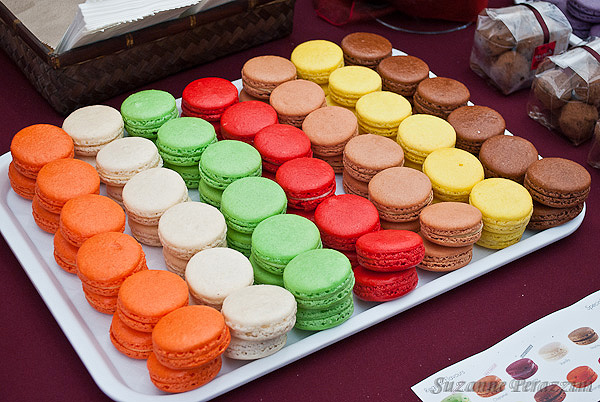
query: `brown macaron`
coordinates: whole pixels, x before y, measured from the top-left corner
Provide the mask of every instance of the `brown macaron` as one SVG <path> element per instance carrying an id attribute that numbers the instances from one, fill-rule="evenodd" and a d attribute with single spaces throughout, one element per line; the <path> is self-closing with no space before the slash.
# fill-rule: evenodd
<path id="1" fill-rule="evenodd" d="M 404 96 L 411 100 L 419 83 L 429 77 L 429 67 L 422 59 L 412 56 L 407 55 L 403 56 L 394 56 L 386 58 L 379 63 L 377 70 L 382 78 L 382 86 L 383 90 L 394 92 Z"/>
<path id="2" fill-rule="evenodd" d="M 417 266 L 418 268 L 429 271 L 438 272 L 446 272 L 456 270 L 465 266 L 472 260 L 473 252 L 473 245 L 469 245 L 460 247 L 450 247 L 444 246 L 431 242 L 420 233 L 419 233 L 423 239 L 423 243 L 425 248 L 425 254 L 423 259 Z"/>
<path id="3" fill-rule="evenodd" d="M 482 214 L 479 210 L 470 204 L 458 202 L 441 202 L 424 207 L 419 216 L 421 232 L 422 236 L 433 243 L 449 247 L 459 247 L 472 245 L 478 241 L 481 236 L 481 232 L 483 227 Z"/>
<path id="4" fill-rule="evenodd" d="M 302 129 L 310 139 L 314 157 L 324 160 L 331 165 L 335 173 L 342 173 L 343 167 L 343 151 L 348 141 L 352 138 L 358 135 L 358 123 L 356 115 L 348 109 L 338 106 L 328 106 L 316 110 L 310 113 L 303 122 Z"/>
<path id="5" fill-rule="evenodd" d="M 479 158 L 482 164 L 486 178 L 499 177 L 510 179 L 522 184 L 528 167 L 534 162 L 538 160 L 538 151 L 532 143 L 522 137 L 506 135 L 497 135 L 486 140 L 481 147 L 479 154 Z"/>
<path id="6" fill-rule="evenodd" d="M 345 193 L 358 195 L 365 198 L 368 198 L 368 182 L 358 180 L 353 177 L 344 169 L 342 173 L 342 185 Z"/>
<path id="7" fill-rule="evenodd" d="M 325 95 L 323 89 L 317 84 L 311 81 L 300 79 L 287 81 L 277 86 L 271 93 L 269 100 L 271 106 L 276 110 L 279 122 L 282 124 L 289 124 L 301 128 L 304 120 L 308 114 L 317 109 L 326 106 Z"/>
<path id="8" fill-rule="evenodd" d="M 575 218 L 583 209 L 583 203 L 574 205 L 575 206 L 564 208 L 556 208 L 547 206 L 534 201 L 533 206 L 533 212 L 526 229 L 537 230 L 542 230 L 554 227 L 559 226 Z"/>
<path id="9" fill-rule="evenodd" d="M 392 45 L 389 40 L 377 34 L 365 32 L 354 32 L 345 36 L 342 40 L 340 44 L 344 54 L 344 59 L 345 65 L 355 65 L 364 66 L 375 69 L 381 60 L 392 55 Z"/>
<path id="10" fill-rule="evenodd" d="M 576 162 L 562 158 L 553 157 L 540 159 L 531 164 L 527 170 L 524 181 L 524 185 L 529 191 L 533 199 L 538 202 L 545 205 L 557 208 L 566 208 L 581 204 L 585 201 L 590 191 L 591 177 L 588 171 L 582 166 Z"/>
<path id="11" fill-rule="evenodd" d="M 506 128 L 506 124 L 504 119 L 500 113 L 493 109 L 485 106 L 474 105 L 472 106 L 463 106 L 451 112 L 448 118 L 448 122 L 452 125 L 456 132 L 456 147 L 468 151 L 477 156 L 484 141 L 493 136 L 503 134 Z"/>
<path id="12" fill-rule="evenodd" d="M 401 146 L 395 141 L 389 138 L 373 134 L 364 134 L 352 138 L 345 146 L 343 156 L 343 163 L 345 171 L 351 176 L 357 180 L 368 182 L 379 172 L 390 167 L 403 166 L 404 160 L 404 152 Z"/>
<path id="13" fill-rule="evenodd" d="M 290 60 L 279 56 L 271 55 L 265 55 L 252 58 L 246 61 L 242 68 L 241 73 L 243 88 L 247 94 L 260 99 L 268 99 L 271 93 L 276 87 L 284 82 L 296 79 L 296 67 Z"/>
<path id="14" fill-rule="evenodd" d="M 433 192 L 431 182 L 425 174 L 417 170 L 405 167 L 393 167 L 384 170 L 375 175 L 368 184 L 369 199 L 377 209 L 381 219 L 390 222 L 402 222 L 400 223 L 412 222 L 411 228 L 418 227 L 419 216 L 423 208 L 427 207 L 432 202 L 433 196 Z"/>
<path id="15" fill-rule="evenodd" d="M 467 87 L 459 81 L 450 78 L 442 77 L 426 78 L 419 83 L 413 98 L 415 112 L 434 115 L 442 118 L 447 119 L 451 112 L 456 109 L 467 104 L 470 98 L 470 93 Z"/>

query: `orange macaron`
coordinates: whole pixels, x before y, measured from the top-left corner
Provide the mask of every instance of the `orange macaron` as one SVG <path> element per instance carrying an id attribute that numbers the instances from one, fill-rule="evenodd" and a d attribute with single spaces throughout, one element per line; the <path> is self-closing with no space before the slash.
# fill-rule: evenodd
<path id="1" fill-rule="evenodd" d="M 100 182 L 99 176 L 95 169 L 89 164 L 80 160 L 74 159 L 59 159 L 45 164 L 39 171 L 36 180 L 35 193 L 39 198 L 40 204 L 47 210 L 54 213 L 60 213 L 63 206 L 68 200 L 84 194 L 99 194 Z"/>
<path id="2" fill-rule="evenodd" d="M 104 314 L 114 314 L 117 297 L 115 296 L 107 296 L 101 295 L 89 290 L 89 289 L 86 285 L 82 284 L 83 291 L 85 298 L 92 307 L 97 311 Z"/>
<path id="3" fill-rule="evenodd" d="M 62 236 L 61 232 L 57 230 L 54 236 L 53 245 L 54 243 L 54 258 L 57 264 L 65 271 L 73 274 L 77 273 L 76 267 L 76 263 L 77 253 L 79 248 L 72 245 Z"/>
<path id="4" fill-rule="evenodd" d="M 163 316 L 181 307 L 187 306 L 189 298 L 187 283 L 178 275 L 168 271 L 160 270 L 144 270 L 131 275 L 122 283 L 118 293 L 117 310 L 120 319 L 131 328 L 143 332 L 152 332 L 155 326 Z"/>
<path id="5" fill-rule="evenodd" d="M 220 356 L 228 347 L 231 337 L 223 315 L 217 310 L 211 307 L 200 305 L 192 305 L 177 309 L 166 315 L 156 324 L 152 333 L 153 351 L 157 359 L 162 365 L 174 369 L 188 369 L 206 364 Z"/>
<path id="6" fill-rule="evenodd" d="M 8 170 L 8 178 L 11 185 L 16 194 L 26 199 L 31 200 L 35 193 L 35 179 L 30 178 L 20 173 L 15 166 L 14 162 L 10 162 Z"/>
<path id="7" fill-rule="evenodd" d="M 105 196 L 94 194 L 85 194 L 67 201 L 62 209 L 60 216 L 59 230 L 68 242 L 77 247 L 81 247 L 84 241 L 97 234 L 107 232 L 123 232 L 125 228 L 125 222 L 126 218 L 123 209 L 113 200 Z"/>
<path id="8" fill-rule="evenodd" d="M 189 369 L 172 369 L 161 364 L 154 353 L 151 353 L 147 361 L 147 367 L 151 381 L 160 390 L 171 393 L 179 393 L 189 391 L 197 388 L 209 382 L 216 377 L 220 370 L 222 365 L 222 360 L 220 356 L 203 365 Z"/>
<path id="9" fill-rule="evenodd" d="M 109 331 L 110 340 L 117 350 L 130 358 L 139 359 L 147 359 L 150 355 L 152 351 L 152 338 L 151 333 L 145 332 L 137 331 L 129 327 L 122 322 L 117 314 L 114 313 Z"/>
<path id="10" fill-rule="evenodd" d="M 41 203 L 39 198 L 36 194 L 32 199 L 32 215 L 36 224 L 43 230 L 49 233 L 53 234 L 57 232 L 59 227 L 59 220 L 60 216 L 59 213 L 51 212 L 44 208 Z"/>
<path id="11" fill-rule="evenodd" d="M 36 124 L 24 128 L 15 134 L 11 142 L 10 149 L 15 167 L 21 174 L 34 180 L 41 168 L 46 164 L 54 160 L 66 158 L 73 158 L 74 154 L 74 143 L 70 136 L 61 128 L 48 124 Z"/>

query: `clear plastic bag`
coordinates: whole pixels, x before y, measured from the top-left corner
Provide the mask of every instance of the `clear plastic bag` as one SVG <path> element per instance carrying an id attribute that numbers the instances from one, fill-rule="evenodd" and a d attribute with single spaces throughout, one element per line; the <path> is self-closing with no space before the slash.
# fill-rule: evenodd
<path id="1" fill-rule="evenodd" d="M 547 56 L 554 54 L 559 54 L 567 50 L 572 29 L 568 21 L 560 9 L 553 4 L 546 2 L 540 1 L 496 9 L 488 8 L 484 9 L 479 15 L 470 60 L 471 69 L 479 75 L 487 79 L 503 93 L 508 94 L 530 86 L 539 63 Z"/>
<path id="2" fill-rule="evenodd" d="M 537 69 L 527 105 L 527 112 L 530 117 L 553 131 L 562 135 L 575 145 L 579 145 L 592 137 L 596 123 L 600 117 L 599 111 L 600 105 L 600 38 L 595 38 L 583 45 L 574 48 L 560 55 L 548 57 Z"/>

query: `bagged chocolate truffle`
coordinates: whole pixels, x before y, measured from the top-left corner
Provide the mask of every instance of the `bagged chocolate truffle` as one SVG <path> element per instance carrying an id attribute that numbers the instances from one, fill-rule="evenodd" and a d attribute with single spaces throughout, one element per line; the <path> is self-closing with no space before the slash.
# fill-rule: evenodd
<path id="1" fill-rule="evenodd" d="M 580 144 L 592 137 L 596 122 L 599 118 L 600 98 L 600 39 L 595 39 L 585 44 L 574 48 L 560 55 L 548 57 L 537 69 L 528 101 L 527 110 L 530 117 L 552 130 L 562 135 L 575 145 Z"/>
<path id="2" fill-rule="evenodd" d="M 490 8 L 484 9 L 478 17 L 473 47 L 470 58 L 470 65 L 472 70 L 489 81 L 503 93 L 508 94 L 530 86 L 539 63 L 547 56 L 561 53 L 567 50 L 572 29 L 568 21 L 560 9 L 553 4 L 542 1 L 536 1 L 508 7 L 494 9 Z"/>

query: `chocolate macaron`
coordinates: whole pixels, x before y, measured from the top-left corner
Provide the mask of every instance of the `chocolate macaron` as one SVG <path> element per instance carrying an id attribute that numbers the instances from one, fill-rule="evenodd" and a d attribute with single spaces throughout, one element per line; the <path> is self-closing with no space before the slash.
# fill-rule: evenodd
<path id="1" fill-rule="evenodd" d="M 417 87 L 420 82 L 429 77 L 429 67 L 422 59 L 412 56 L 404 55 L 402 56 L 394 56 L 386 58 L 379 63 L 377 70 L 382 78 L 382 84 L 383 90 L 394 92 L 406 97 L 411 101 Z"/>
<path id="2" fill-rule="evenodd" d="M 364 182 L 368 182 L 372 179 L 374 175 L 383 170 L 391 167 L 402 166 L 404 162 L 404 152 L 401 146 L 395 141 L 389 138 L 373 134 L 364 134 L 353 138 L 345 145 L 343 156 L 344 171 L 356 179 Z"/>
<path id="3" fill-rule="evenodd" d="M 456 147 L 478 155 L 480 149 L 484 141 L 493 136 L 504 134 L 506 126 L 504 118 L 495 110 L 485 106 L 474 105 L 472 106 L 463 106 L 453 111 L 448 117 L 448 121 L 454 128 L 456 132 Z"/>
<path id="4" fill-rule="evenodd" d="M 479 154 L 479 158 L 482 164 L 486 178 L 499 177 L 510 179 L 522 184 L 528 167 L 534 162 L 538 160 L 538 152 L 534 145 L 529 141 L 521 137 L 506 135 L 497 135 L 486 140 L 481 147 Z"/>
<path id="5" fill-rule="evenodd" d="M 271 93 L 270 98 L 270 104 L 276 111 L 280 124 L 289 124 L 301 128 L 304 120 L 311 112 L 326 105 L 324 91 L 319 85 L 311 81 L 300 79 L 285 82 L 276 87 Z"/>
<path id="6" fill-rule="evenodd" d="M 249 95 L 264 100 L 268 100 L 271 93 L 276 87 L 284 82 L 296 79 L 296 68 L 290 60 L 279 56 L 271 55 L 264 55 L 249 59 L 243 66 L 241 73 L 243 86 L 244 91 Z"/>
<path id="7" fill-rule="evenodd" d="M 571 207 L 563 208 L 556 208 L 547 206 L 534 201 L 533 206 L 533 212 L 526 229 L 537 230 L 542 230 L 554 227 L 559 226 L 573 219 L 581 213 L 584 204 L 582 203 Z"/>
<path id="8" fill-rule="evenodd" d="M 413 97 L 414 109 L 416 113 L 422 113 L 434 115 L 442 118 L 447 119 L 451 112 L 456 109 L 467 104 L 470 98 L 470 92 L 466 86 L 460 82 L 454 79 L 443 77 L 435 77 L 433 78 L 428 78 L 420 82 Z"/>
<path id="9" fill-rule="evenodd" d="M 430 241 L 421 233 L 419 233 L 423 239 L 423 243 L 425 248 L 425 255 L 418 267 L 424 270 L 436 272 L 443 272 L 452 271 L 468 265 L 472 258 L 473 254 L 473 245 L 462 246 L 458 247 L 449 247 L 437 244 Z"/>
<path id="10" fill-rule="evenodd" d="M 346 65 L 355 65 L 364 66 L 375 69 L 380 62 L 387 57 L 390 57 L 392 53 L 392 45 L 389 40 L 377 34 L 366 32 L 354 32 L 345 36 L 341 41 L 341 45 L 344 55 L 344 61 Z"/>
<path id="11" fill-rule="evenodd" d="M 444 246 L 457 247 L 472 245 L 479 240 L 483 226 L 482 217 L 482 213 L 476 208 L 471 205 L 460 202 L 441 202 L 424 207 L 419 216 L 420 221 L 421 235 L 431 242 Z"/>

